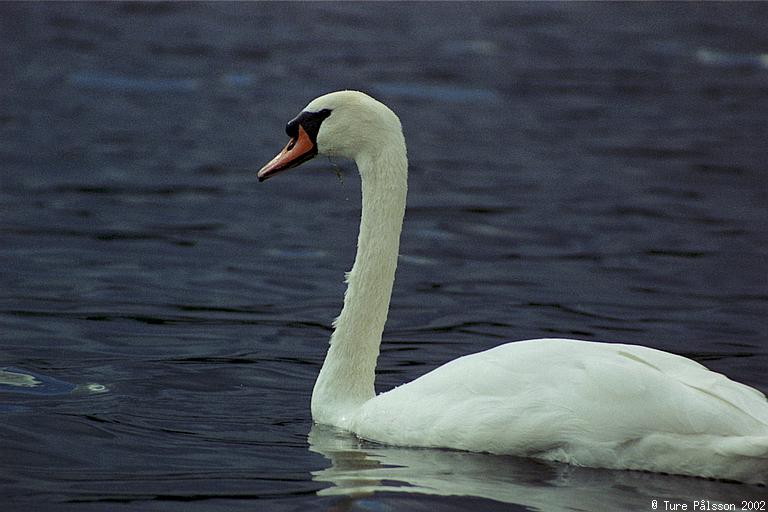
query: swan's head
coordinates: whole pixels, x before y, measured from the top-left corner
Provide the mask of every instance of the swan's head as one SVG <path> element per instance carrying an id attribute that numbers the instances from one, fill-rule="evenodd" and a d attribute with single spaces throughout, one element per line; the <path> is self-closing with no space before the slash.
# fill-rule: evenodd
<path id="1" fill-rule="evenodd" d="M 280 172 L 297 166 L 311 159 L 318 154 L 348 158 L 355 160 L 366 154 L 375 154 L 379 148 L 387 144 L 395 143 L 404 145 L 399 118 L 385 105 L 365 94 L 357 91 L 337 91 L 317 98 L 309 103 L 297 116 L 286 125 L 286 131 L 290 139 L 285 148 L 258 172 L 258 180 L 262 181 Z"/>

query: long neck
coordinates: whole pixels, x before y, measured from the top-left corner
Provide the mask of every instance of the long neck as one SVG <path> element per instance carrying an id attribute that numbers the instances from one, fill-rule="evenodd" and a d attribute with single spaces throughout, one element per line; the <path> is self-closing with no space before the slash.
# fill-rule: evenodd
<path id="1" fill-rule="evenodd" d="M 334 323 L 335 329 L 331 337 L 329 350 L 313 391 L 312 402 L 312 415 L 316 422 L 346 427 L 352 413 L 366 401 L 374 397 L 375 368 L 388 311 L 398 256 L 399 242 L 405 208 L 407 185 L 407 163 L 404 144 L 401 138 L 374 156 L 363 155 L 356 160 L 362 180 L 362 210 L 356 257 L 352 269 L 347 275 L 347 287 L 342 311 Z"/>

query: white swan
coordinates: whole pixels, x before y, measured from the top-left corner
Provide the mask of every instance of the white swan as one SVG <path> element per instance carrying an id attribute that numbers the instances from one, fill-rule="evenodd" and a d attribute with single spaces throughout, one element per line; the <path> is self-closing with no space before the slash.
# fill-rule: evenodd
<path id="1" fill-rule="evenodd" d="M 335 321 L 328 352 L 313 391 L 311 405 L 313 421 L 346 429 L 366 439 L 394 445 L 449 448 L 489 453 L 522 455 L 592 467 L 643 470 L 768 484 L 768 402 L 761 392 L 731 380 L 687 358 L 640 346 L 558 339 L 516 341 L 486 351 L 458 358 L 407 384 L 376 396 L 374 389 L 375 368 L 392 290 L 407 192 L 406 148 L 399 119 L 387 106 L 357 91 L 339 91 L 316 98 L 286 127 L 290 143 L 257 174 L 261 181 L 323 153 L 355 159 L 362 182 L 362 214 L 355 262 L 347 277 L 348 286 L 340 316 Z"/>

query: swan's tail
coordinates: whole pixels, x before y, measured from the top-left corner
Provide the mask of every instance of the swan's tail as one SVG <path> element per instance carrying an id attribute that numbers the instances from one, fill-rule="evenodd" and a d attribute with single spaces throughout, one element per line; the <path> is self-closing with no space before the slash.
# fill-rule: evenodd
<path id="1" fill-rule="evenodd" d="M 758 436 L 725 437 L 716 442 L 714 459 L 726 466 L 722 470 L 723 476 L 714 477 L 729 479 L 755 484 L 768 485 L 768 435 Z"/>
<path id="2" fill-rule="evenodd" d="M 585 447 L 568 453 L 558 450 L 546 453 L 542 458 L 592 467 L 602 467 L 612 469 L 628 469 L 736 481 L 752 484 L 768 485 L 768 435 L 745 436 L 683 435 L 663 433 L 657 433 L 629 441 Z"/>
<path id="3" fill-rule="evenodd" d="M 750 436 L 708 436 L 680 436 L 676 441 L 668 437 L 664 442 L 656 443 L 652 448 L 656 453 L 655 461 L 660 465 L 649 470 L 718 479 L 730 480 L 753 484 L 768 485 L 768 435 Z M 666 450 L 665 454 L 656 450 Z"/>

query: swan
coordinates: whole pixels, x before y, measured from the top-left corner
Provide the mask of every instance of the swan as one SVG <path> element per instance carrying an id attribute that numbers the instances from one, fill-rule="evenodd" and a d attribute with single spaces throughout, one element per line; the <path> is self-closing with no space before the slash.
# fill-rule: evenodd
<path id="1" fill-rule="evenodd" d="M 596 468 L 637 470 L 768 484 L 768 400 L 759 390 L 730 380 L 687 358 L 643 346 L 564 339 L 537 339 L 513 342 L 451 361 L 411 382 L 377 395 L 374 388 L 375 370 L 393 286 L 407 192 L 407 162 L 405 142 L 399 118 L 386 105 L 359 91 L 335 91 L 312 100 L 286 127 L 290 142 L 256 174 L 260 182 L 322 154 L 354 159 L 361 177 L 362 209 L 355 261 L 346 278 L 347 287 L 340 315 L 335 319 L 329 347 L 311 396 L 312 421 L 342 429 L 368 440 L 399 446 L 443 448 L 530 457 Z"/>

